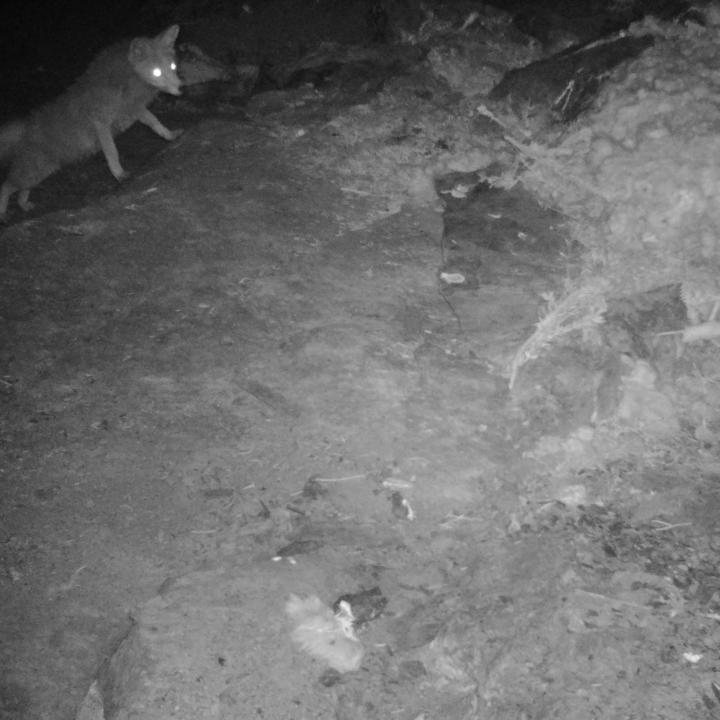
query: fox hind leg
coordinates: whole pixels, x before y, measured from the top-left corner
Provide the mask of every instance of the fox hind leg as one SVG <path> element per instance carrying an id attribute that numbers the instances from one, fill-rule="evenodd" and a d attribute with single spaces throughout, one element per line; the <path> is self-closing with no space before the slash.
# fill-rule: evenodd
<path id="1" fill-rule="evenodd" d="M 0 218 L 6 213 L 10 198 L 15 192 L 19 192 L 18 199 L 18 205 L 24 211 L 30 211 L 34 206 L 29 199 L 30 191 L 59 169 L 60 165 L 54 157 L 46 152 L 41 145 L 29 144 L 21 148 L 10 167 L 4 183 L 0 188 Z"/>
<path id="2" fill-rule="evenodd" d="M 6 216 L 8 206 L 10 197 L 19 189 L 18 200 L 18 204 L 21 209 L 26 212 L 34 209 L 34 204 L 29 200 L 29 196 L 31 188 L 18 188 L 7 180 L 0 188 L 0 221 L 2 221 Z"/>
<path id="3" fill-rule="evenodd" d="M 2 184 L 0 188 L 0 221 L 6 217 L 7 209 L 10 197 L 15 191 L 15 187 L 7 181 Z"/>

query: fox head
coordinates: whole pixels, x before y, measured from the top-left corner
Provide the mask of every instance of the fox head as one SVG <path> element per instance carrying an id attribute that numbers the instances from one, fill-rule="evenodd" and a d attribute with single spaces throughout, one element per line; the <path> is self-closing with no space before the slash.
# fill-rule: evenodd
<path id="1" fill-rule="evenodd" d="M 181 95 L 180 87 L 181 81 L 177 74 L 174 45 L 179 32 L 179 25 L 173 25 L 154 38 L 135 38 L 131 42 L 128 54 L 128 59 L 136 73 L 148 84 L 170 94 Z"/>

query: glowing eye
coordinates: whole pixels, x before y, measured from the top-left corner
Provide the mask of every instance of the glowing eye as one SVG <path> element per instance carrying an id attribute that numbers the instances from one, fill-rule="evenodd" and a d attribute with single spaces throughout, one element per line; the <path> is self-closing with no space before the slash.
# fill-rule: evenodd
<path id="1" fill-rule="evenodd" d="M 162 76 L 162 72 L 160 68 L 156 67 L 152 70 L 152 73 L 153 77 L 158 78 Z"/>
<path id="2" fill-rule="evenodd" d="M 171 69 L 174 71 L 175 71 L 177 67 L 175 62 L 172 62 L 170 65 Z"/>

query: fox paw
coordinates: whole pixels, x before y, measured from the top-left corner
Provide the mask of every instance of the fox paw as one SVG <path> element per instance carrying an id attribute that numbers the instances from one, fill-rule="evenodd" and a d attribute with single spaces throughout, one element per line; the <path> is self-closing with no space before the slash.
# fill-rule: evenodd
<path id="1" fill-rule="evenodd" d="M 169 131 L 167 138 L 168 141 L 173 141 L 177 139 L 183 134 L 184 130 L 182 129 L 177 129 L 175 130 Z"/>
<path id="2" fill-rule="evenodd" d="M 117 173 L 113 173 L 113 174 L 115 178 L 118 183 L 122 183 L 130 178 L 130 173 L 124 170 L 121 170 L 121 171 Z"/>

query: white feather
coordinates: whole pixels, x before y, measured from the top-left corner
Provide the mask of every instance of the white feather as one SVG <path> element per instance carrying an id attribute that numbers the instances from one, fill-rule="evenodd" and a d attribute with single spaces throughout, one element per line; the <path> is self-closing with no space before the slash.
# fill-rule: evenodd
<path id="1" fill-rule="evenodd" d="M 349 672 L 359 668 L 364 653 L 362 645 L 353 633 L 351 626 L 335 615 L 316 595 L 304 599 L 292 594 L 286 604 L 286 612 L 293 622 L 294 628 L 291 635 L 292 639 L 300 648 L 314 657 L 323 661 L 339 672 Z"/>

